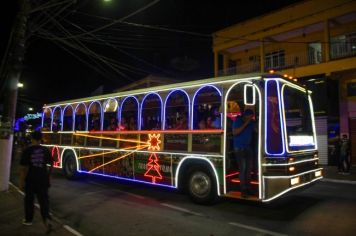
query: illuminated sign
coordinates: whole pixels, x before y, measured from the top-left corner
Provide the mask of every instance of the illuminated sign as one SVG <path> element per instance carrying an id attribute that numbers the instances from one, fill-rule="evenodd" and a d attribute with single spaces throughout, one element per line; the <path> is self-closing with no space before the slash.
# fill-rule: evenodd
<path id="1" fill-rule="evenodd" d="M 314 145 L 314 137 L 312 136 L 303 135 L 299 135 L 297 136 L 289 136 L 289 141 L 290 139 L 289 146 L 309 146 Z"/>
<path id="2" fill-rule="evenodd" d="M 37 113 L 33 114 L 28 114 L 23 117 L 25 121 L 36 119 L 42 118 L 42 114 L 40 113 Z"/>

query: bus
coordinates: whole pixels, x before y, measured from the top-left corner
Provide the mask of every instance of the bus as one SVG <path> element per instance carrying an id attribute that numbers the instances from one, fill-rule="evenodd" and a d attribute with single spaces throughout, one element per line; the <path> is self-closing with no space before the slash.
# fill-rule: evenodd
<path id="1" fill-rule="evenodd" d="M 81 174 L 97 175 L 115 179 L 131 181 L 181 190 L 189 195 L 194 202 L 205 204 L 212 203 L 220 197 L 243 198 L 253 201 L 268 202 L 296 189 L 310 184 L 322 178 L 323 172 L 319 165 L 318 151 L 311 92 L 303 86 L 292 80 L 276 74 L 251 74 L 247 76 L 237 75 L 199 80 L 139 89 L 54 103 L 43 106 L 42 126 L 43 144 L 49 148 L 54 160 L 54 167 L 62 169 L 67 178 L 72 179 Z M 241 194 L 238 159 L 234 152 L 232 127 L 233 123 L 247 108 L 254 112 L 253 122 L 257 128 L 252 138 L 253 159 L 251 157 L 250 187 L 252 192 L 247 198 Z"/>

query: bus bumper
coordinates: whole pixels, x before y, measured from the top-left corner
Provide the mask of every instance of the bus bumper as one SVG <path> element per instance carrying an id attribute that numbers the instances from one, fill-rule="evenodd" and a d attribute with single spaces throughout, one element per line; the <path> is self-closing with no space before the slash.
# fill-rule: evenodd
<path id="1" fill-rule="evenodd" d="M 311 170 L 293 175 L 285 176 L 263 176 L 263 180 L 264 194 L 262 201 L 265 202 L 271 201 L 293 190 L 301 187 L 306 186 L 314 182 L 323 178 L 323 168 L 318 168 Z"/>

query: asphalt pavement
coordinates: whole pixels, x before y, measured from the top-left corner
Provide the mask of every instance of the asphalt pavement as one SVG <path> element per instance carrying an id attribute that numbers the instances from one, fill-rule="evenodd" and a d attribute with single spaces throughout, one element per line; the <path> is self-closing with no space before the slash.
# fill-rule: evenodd
<path id="1" fill-rule="evenodd" d="M 82 235 L 69 226 L 63 223 L 53 215 L 53 229 L 49 232 L 48 232 L 41 219 L 38 205 L 36 205 L 35 217 L 33 223 L 33 225 L 29 226 L 22 225 L 23 214 L 23 193 L 14 185 L 10 182 L 8 191 L 0 192 L 0 229 L 1 235 L 71 235 Z M 329 182 L 351 184 L 356 184 L 356 170 L 355 165 L 352 169 L 350 174 L 346 175 L 338 172 L 336 166 L 324 166 L 324 177 L 321 181 Z"/>

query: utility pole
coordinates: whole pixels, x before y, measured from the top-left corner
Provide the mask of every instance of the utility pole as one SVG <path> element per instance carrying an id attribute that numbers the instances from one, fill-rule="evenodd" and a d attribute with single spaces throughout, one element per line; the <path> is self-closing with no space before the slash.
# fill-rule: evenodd
<path id="1" fill-rule="evenodd" d="M 25 51 L 25 39 L 27 24 L 27 20 L 30 7 L 29 0 L 18 0 L 19 10 L 15 19 L 14 24 L 9 39 L 3 62 L 1 65 L 0 75 L 0 79 L 5 81 L 5 88 L 3 96 L 3 112 L 0 123 L 0 191 L 4 191 L 8 190 L 9 184 L 11 160 L 12 155 L 13 137 L 17 98 L 17 86 L 22 70 Z"/>

